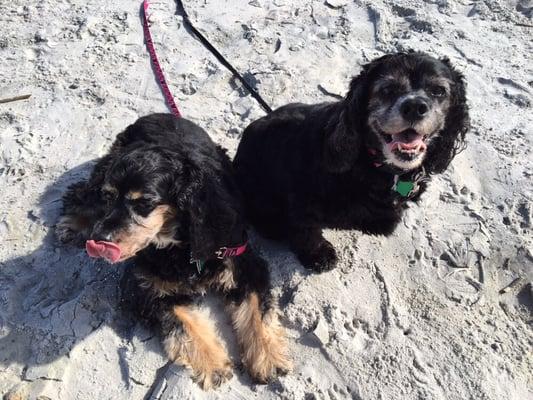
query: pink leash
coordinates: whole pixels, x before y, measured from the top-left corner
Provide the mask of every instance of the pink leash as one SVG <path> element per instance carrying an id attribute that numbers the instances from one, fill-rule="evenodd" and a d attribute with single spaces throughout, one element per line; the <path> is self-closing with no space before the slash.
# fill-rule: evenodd
<path id="1" fill-rule="evenodd" d="M 146 44 L 156 76 L 159 82 L 168 106 L 176 117 L 180 119 L 181 114 L 175 102 L 167 83 L 156 53 L 149 26 L 149 15 L 148 10 L 150 5 L 148 0 L 143 0 L 143 23 L 144 35 Z"/>
<path id="2" fill-rule="evenodd" d="M 181 114 L 175 102 L 167 83 L 156 53 L 149 26 L 149 15 L 148 10 L 150 5 L 148 0 L 143 0 L 143 27 L 145 40 L 146 44 L 156 76 L 158 79 L 168 106 L 176 117 L 180 118 Z M 244 244 L 236 247 L 222 247 L 214 253 L 218 259 L 223 259 L 227 257 L 233 257 L 238 256 L 244 253 L 247 247 L 247 241 Z M 199 272 L 201 269 L 199 266 Z"/>

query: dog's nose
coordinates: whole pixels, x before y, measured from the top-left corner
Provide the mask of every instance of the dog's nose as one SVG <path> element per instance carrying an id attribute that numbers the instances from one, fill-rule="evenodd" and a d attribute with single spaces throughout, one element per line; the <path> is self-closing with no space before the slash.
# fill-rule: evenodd
<path id="1" fill-rule="evenodd" d="M 102 222 L 100 221 L 96 223 L 90 236 L 90 240 L 91 239 L 95 241 L 111 241 L 112 239 L 112 234 L 104 227 Z"/>
<path id="2" fill-rule="evenodd" d="M 422 98 L 418 97 L 406 99 L 401 105 L 400 110 L 402 115 L 406 120 L 411 121 L 416 121 L 422 119 L 426 115 L 429 110 L 429 106 L 427 102 Z"/>
<path id="3" fill-rule="evenodd" d="M 90 235 L 90 239 L 95 241 L 98 242 L 112 241 L 112 235 L 108 233 L 105 233 L 97 231 L 96 232 L 92 231 L 94 232 Z"/>

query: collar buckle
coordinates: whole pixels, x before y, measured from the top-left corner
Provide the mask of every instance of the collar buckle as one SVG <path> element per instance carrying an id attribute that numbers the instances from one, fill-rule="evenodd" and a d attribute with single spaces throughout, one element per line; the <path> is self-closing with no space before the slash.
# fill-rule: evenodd
<path id="1" fill-rule="evenodd" d="M 244 253 L 247 247 L 247 242 L 245 242 L 245 243 L 239 246 L 235 247 L 228 247 L 224 246 L 220 248 L 215 253 L 217 259 L 223 259 L 229 257 L 233 257 L 238 256 Z"/>
<path id="2" fill-rule="evenodd" d="M 222 259 L 226 257 L 226 254 L 228 250 L 228 248 L 224 246 L 225 247 L 221 247 L 219 250 L 215 251 L 216 258 L 218 259 Z"/>

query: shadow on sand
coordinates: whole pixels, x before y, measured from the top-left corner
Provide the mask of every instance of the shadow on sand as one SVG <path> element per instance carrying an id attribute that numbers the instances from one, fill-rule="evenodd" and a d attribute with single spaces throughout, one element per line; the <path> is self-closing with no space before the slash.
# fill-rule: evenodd
<path id="1" fill-rule="evenodd" d="M 42 379 L 60 381 L 72 349 L 90 335 L 106 326 L 111 328 L 124 343 L 135 341 L 144 343 L 145 350 L 158 353 L 165 359 L 163 351 L 157 338 L 146 342 L 155 335 L 144 329 L 139 329 L 139 323 L 122 294 L 129 262 L 114 267 L 102 261 L 90 259 L 82 249 L 60 243 L 55 237 L 54 226 L 60 214 L 62 205 L 61 199 L 69 185 L 87 178 L 95 162 L 91 160 L 65 173 L 48 186 L 40 198 L 36 210 L 27 215 L 49 231 L 40 246 L 32 253 L 0 262 L 0 367 L 20 376 L 21 381 L 35 382 Z M 170 375 L 182 383 L 191 380 L 182 368 L 167 362 L 153 372 L 153 381 L 143 383 L 144 399 L 150 398 L 164 375 Z M 118 362 L 124 386 L 128 389 L 132 384 L 130 370 L 132 366 L 124 348 L 117 346 Z M 231 356 L 238 366 L 238 351 L 230 328 L 224 322 L 221 327 L 222 338 L 228 343 Z M 252 384 L 247 375 L 236 370 L 235 378 L 243 385 L 249 388 Z M 286 291 L 280 301 L 288 301 L 292 292 Z M 274 273 L 274 285 L 282 280 L 278 273 Z M 216 304 L 208 300 L 208 306 L 217 308 Z M 49 367 L 54 363 L 60 363 L 59 367 Z"/>

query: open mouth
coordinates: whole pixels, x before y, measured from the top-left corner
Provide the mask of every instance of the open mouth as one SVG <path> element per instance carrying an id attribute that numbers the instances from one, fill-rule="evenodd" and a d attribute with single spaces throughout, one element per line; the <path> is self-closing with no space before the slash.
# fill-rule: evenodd
<path id="1" fill-rule="evenodd" d="M 384 139 L 388 150 L 399 157 L 399 158 L 407 161 L 412 160 L 424 153 L 427 148 L 425 141 L 427 139 L 427 135 L 422 135 L 412 128 L 408 128 L 398 133 L 390 134 L 381 131 L 380 133 Z"/>

